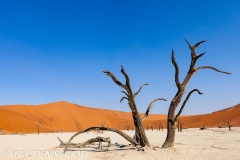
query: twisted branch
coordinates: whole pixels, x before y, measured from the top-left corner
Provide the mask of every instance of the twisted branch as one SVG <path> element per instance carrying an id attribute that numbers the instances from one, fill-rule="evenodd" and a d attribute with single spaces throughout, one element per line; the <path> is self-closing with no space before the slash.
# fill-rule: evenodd
<path id="1" fill-rule="evenodd" d="M 146 83 L 144 84 L 142 84 L 138 91 L 135 93 L 134 93 L 133 97 L 135 98 L 136 95 L 139 94 L 142 89 L 144 85 L 149 85 Z"/>
<path id="2" fill-rule="evenodd" d="M 123 99 L 127 99 L 128 101 L 130 100 L 126 97 L 122 97 L 120 101 L 120 103 L 121 103 Z"/>
<path id="3" fill-rule="evenodd" d="M 131 93 L 132 91 L 131 92 L 130 80 L 122 65 L 121 66 L 121 71 L 125 77 L 126 81 L 126 84 L 125 85 L 127 89 L 126 90 Z"/>
<path id="4" fill-rule="evenodd" d="M 179 79 L 179 69 L 176 61 L 174 55 L 174 50 L 172 50 L 172 64 L 174 65 L 175 69 L 175 82 L 178 88 L 179 90 L 181 86 Z"/>
<path id="5" fill-rule="evenodd" d="M 110 76 L 115 83 L 121 87 L 127 90 L 127 87 L 124 85 L 119 81 L 118 80 L 114 75 L 114 73 L 113 75 L 110 71 L 106 70 L 108 71 L 103 71 L 105 74 L 106 75 Z"/>
<path id="6" fill-rule="evenodd" d="M 124 92 L 126 91 L 120 91 L 123 93 L 128 97 L 128 93 Z"/>
<path id="7" fill-rule="evenodd" d="M 154 99 L 148 106 L 146 113 L 145 112 L 143 119 L 142 117 L 142 121 L 147 118 L 148 115 L 153 106 L 153 105 L 156 101 L 161 100 L 168 101 L 166 99 L 162 98 L 156 98 L 158 99 Z"/>
<path id="8" fill-rule="evenodd" d="M 202 66 L 198 67 L 195 69 L 196 71 L 202 69 L 211 69 L 221 73 L 223 73 L 231 75 L 232 73 L 219 70 L 211 66 Z"/>
<path id="9" fill-rule="evenodd" d="M 196 48 L 201 44 L 207 41 L 205 40 L 203 40 L 197 43 L 193 46 L 191 46 L 189 42 L 185 39 L 185 41 L 186 41 L 188 45 L 191 50 L 191 53 L 192 57 L 196 57 L 197 56 L 195 50 L 196 52 Z M 202 56 L 201 54 L 200 58 Z"/>
<path id="10" fill-rule="evenodd" d="M 198 93 L 198 94 L 202 95 L 200 94 L 204 94 L 202 93 L 197 89 L 194 89 L 190 92 L 189 92 L 181 107 L 178 113 L 175 117 L 174 121 L 176 122 L 178 119 L 178 118 L 182 112 L 183 108 L 185 107 L 186 103 L 193 92 L 197 91 Z"/>
<path id="11" fill-rule="evenodd" d="M 130 144 L 138 145 L 138 143 L 132 138 L 123 132 L 119 130 L 113 128 L 103 127 L 92 127 L 88 128 L 84 130 L 78 132 L 73 135 L 66 144 L 66 146 L 64 150 L 64 154 L 65 153 L 67 149 L 71 143 L 71 142 L 73 139 L 74 138 L 80 134 L 85 133 L 92 130 L 106 130 L 111 131 L 117 133 L 123 137 L 128 141 L 132 143 Z"/>

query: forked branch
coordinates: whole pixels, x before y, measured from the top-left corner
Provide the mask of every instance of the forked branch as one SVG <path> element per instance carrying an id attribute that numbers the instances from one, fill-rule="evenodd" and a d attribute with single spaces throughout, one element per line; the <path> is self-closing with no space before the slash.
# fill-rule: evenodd
<path id="1" fill-rule="evenodd" d="M 119 81 L 118 80 L 114 75 L 115 74 L 113 74 L 109 71 L 103 71 L 105 74 L 106 75 L 110 76 L 115 83 L 121 87 L 127 90 L 127 87 L 124 85 Z"/>
<path id="2" fill-rule="evenodd" d="M 156 101 L 161 100 L 168 101 L 166 99 L 162 98 L 156 98 L 158 99 L 154 99 L 148 106 L 147 110 L 142 119 L 142 121 L 147 118 L 148 115 L 153 106 L 153 105 Z"/>
<path id="3" fill-rule="evenodd" d="M 129 90 L 127 91 L 131 92 L 130 80 L 122 65 L 121 66 L 121 71 L 125 77 L 126 81 L 126 84 L 125 84 Z"/>
<path id="4" fill-rule="evenodd" d="M 202 95 L 200 94 L 204 94 L 202 93 L 197 89 L 193 89 L 193 90 L 189 92 L 181 107 L 178 113 L 175 117 L 174 121 L 176 122 L 178 119 L 178 118 L 182 112 L 182 111 L 186 104 L 189 98 L 193 92 L 197 91 L 198 93 L 198 94 Z"/>
<path id="5" fill-rule="evenodd" d="M 185 39 L 185 41 L 186 41 L 188 45 L 191 50 L 192 57 L 196 57 L 196 52 L 195 52 L 197 47 L 201 44 L 207 41 L 205 40 L 203 40 L 197 43 L 193 46 L 191 46 L 189 42 Z"/>
<path id="6" fill-rule="evenodd" d="M 142 84 L 138 91 L 136 93 L 135 92 L 133 96 L 135 99 L 135 96 L 139 94 L 142 89 L 144 85 L 149 85 L 146 83 L 144 84 Z"/>

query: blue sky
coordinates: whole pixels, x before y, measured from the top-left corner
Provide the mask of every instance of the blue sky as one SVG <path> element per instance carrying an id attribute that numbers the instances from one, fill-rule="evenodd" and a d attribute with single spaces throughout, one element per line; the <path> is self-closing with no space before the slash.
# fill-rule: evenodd
<path id="1" fill-rule="evenodd" d="M 240 0 L 224 1 L 208 0 L 198 1 L 136 1 L 76 1 L 29 1 L 14 1 L 0 0 L 0 105 L 13 104 L 41 104 L 58 101 L 65 101 L 91 107 L 103 108 L 126 111 L 130 111 L 126 101 L 118 102 L 123 95 L 120 88 L 107 76 L 103 75 L 102 70 L 110 70 L 118 79 L 124 83 L 124 78 L 120 71 L 120 66 L 123 65 L 131 80 L 132 90 L 137 91 L 142 83 L 149 83 L 135 99 L 140 112 L 145 112 L 148 104 L 154 99 L 160 97 L 167 98 L 167 102 L 156 102 L 152 112 L 166 114 L 170 103 L 177 90 L 174 80 L 174 68 L 171 62 L 171 50 L 174 49 L 176 59 L 180 69 L 180 81 L 186 75 L 190 62 L 190 51 L 184 40 L 185 38 L 192 44 L 202 40 L 208 41 L 198 47 L 197 53 L 207 52 L 198 62 L 196 66 L 210 65 L 222 70 L 233 72 L 232 76 L 221 74 L 211 70 L 201 70 L 194 75 L 187 88 L 188 91 L 196 88 L 205 94 L 200 96 L 196 93 L 192 95 L 182 114 L 202 114 L 229 107 L 240 103 L 240 62 Z"/>

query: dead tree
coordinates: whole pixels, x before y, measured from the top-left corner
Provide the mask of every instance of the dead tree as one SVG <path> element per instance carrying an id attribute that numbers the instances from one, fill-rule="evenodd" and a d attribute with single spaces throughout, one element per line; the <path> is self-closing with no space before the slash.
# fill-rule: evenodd
<path id="1" fill-rule="evenodd" d="M 157 132 L 158 130 L 158 125 L 155 121 L 154 123 L 156 127 Z"/>
<path id="2" fill-rule="evenodd" d="M 183 124 L 182 119 L 181 121 L 179 117 L 177 125 L 178 127 L 178 132 L 182 132 L 183 126 Z"/>
<path id="3" fill-rule="evenodd" d="M 38 132 L 39 135 L 39 127 L 40 126 L 36 125 Z"/>
<path id="4" fill-rule="evenodd" d="M 201 44 L 205 42 L 205 40 L 199 42 L 192 46 L 190 44 L 187 40 L 185 40 L 187 43 L 191 51 L 191 63 L 189 69 L 189 70 L 182 83 L 180 82 L 179 77 L 179 70 L 178 65 L 174 57 L 174 52 L 172 49 L 172 64 L 174 65 L 175 69 L 175 82 L 178 89 L 177 93 L 176 94 L 172 100 L 168 111 L 167 126 L 167 136 L 165 141 L 163 145 L 161 146 L 164 148 L 172 147 L 174 146 L 175 132 L 175 125 L 187 101 L 193 92 L 197 91 L 199 94 L 203 94 L 197 89 L 193 89 L 193 90 L 189 92 L 180 109 L 176 116 L 175 115 L 175 111 L 181 101 L 186 89 L 188 83 L 194 74 L 198 71 L 202 69 L 211 69 L 218 72 L 227 74 L 231 74 L 231 73 L 223 71 L 221 71 L 211 66 L 202 66 L 195 68 L 195 67 L 197 60 L 205 54 L 205 52 L 201 54 L 197 55 L 196 52 L 196 48 Z"/>
<path id="5" fill-rule="evenodd" d="M 226 125 L 229 129 L 229 131 L 231 131 L 231 127 L 234 126 L 230 124 L 230 120 L 223 120 L 223 119 L 221 120 L 225 123 L 225 127 Z"/>
<path id="6" fill-rule="evenodd" d="M 98 149 L 103 149 L 102 146 L 102 142 L 106 142 L 108 143 L 108 147 L 111 147 L 111 141 L 110 137 L 98 137 L 90 139 L 83 143 L 70 143 L 69 142 L 68 147 L 73 148 L 80 148 L 86 145 L 88 145 L 92 144 L 96 142 L 100 142 L 99 143 Z M 65 148 L 67 144 L 68 143 L 63 142 L 59 137 L 57 137 L 60 142 L 59 148 Z"/>
<path id="7" fill-rule="evenodd" d="M 106 127 L 105 122 L 101 124 L 101 127 L 105 127 L 105 125 Z M 103 129 L 102 132 L 103 134 Z"/>
<path id="8" fill-rule="evenodd" d="M 152 132 L 154 128 L 152 124 L 150 127 L 152 130 Z"/>
<path id="9" fill-rule="evenodd" d="M 129 123 L 128 125 L 127 122 L 125 122 L 125 127 L 123 128 L 127 130 L 128 132 L 130 128 L 130 127 Z"/>
<path id="10" fill-rule="evenodd" d="M 181 120 L 180 122 L 180 132 L 182 132 L 183 126 L 183 122 Z"/>
<path id="11" fill-rule="evenodd" d="M 90 127 L 90 128 L 80 131 L 74 134 L 69 140 L 66 144 L 64 151 L 65 153 L 67 149 L 67 148 L 71 147 L 71 142 L 73 139 L 74 138 L 80 134 L 85 133 L 92 130 L 105 130 L 109 131 L 114 132 L 120 135 L 132 144 L 136 146 L 139 144 L 132 138 L 123 132 L 119 130 L 113 128 L 103 127 Z"/>
<path id="12" fill-rule="evenodd" d="M 3 136 L 4 134 L 2 127 L 1 129 L 0 127 L 0 131 Z"/>
<path id="13" fill-rule="evenodd" d="M 162 130 L 163 132 L 163 128 L 161 120 L 159 122 L 159 131 Z"/>
<path id="14" fill-rule="evenodd" d="M 119 86 L 123 88 L 126 91 L 120 91 L 125 94 L 125 96 L 121 98 L 120 102 L 125 99 L 128 100 L 128 104 L 131 110 L 135 128 L 135 138 L 138 143 L 143 147 L 148 146 L 146 147 L 150 147 L 150 144 L 146 135 L 145 132 L 142 121 L 147 117 L 150 110 L 149 108 L 142 119 L 139 113 L 135 102 L 135 98 L 140 92 L 143 86 L 149 84 L 143 84 L 138 91 L 133 93 L 132 88 L 131 90 L 130 80 L 128 76 L 123 67 L 122 65 L 121 67 L 121 71 L 124 76 L 126 81 L 125 84 L 125 85 L 120 82 L 110 71 L 103 71 L 106 75 L 110 76 L 115 83 Z M 147 112 L 147 116 L 146 114 Z"/>

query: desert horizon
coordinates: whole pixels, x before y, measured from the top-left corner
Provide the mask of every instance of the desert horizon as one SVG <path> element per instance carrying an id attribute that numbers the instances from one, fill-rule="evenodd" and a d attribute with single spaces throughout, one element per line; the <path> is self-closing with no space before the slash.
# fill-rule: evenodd
<path id="1" fill-rule="evenodd" d="M 39 133 L 56 132 L 72 132 L 82 130 L 91 127 L 96 126 L 101 126 L 101 124 L 105 123 L 105 126 L 121 130 L 134 130 L 135 128 L 133 123 L 132 116 L 131 112 L 118 111 L 106 109 L 88 107 L 75 104 L 64 101 L 54 102 L 45 104 L 37 105 L 6 105 L 0 106 L 0 128 L 6 133 L 36 133 L 37 129 L 36 125 L 39 125 Z M 213 128 L 222 127 L 227 127 L 223 120 L 229 120 L 233 127 L 237 127 L 240 126 L 240 104 L 216 111 L 208 114 L 196 115 L 181 115 L 180 118 L 184 124 L 183 123 L 183 128 L 199 128 L 204 126 Z M 160 120 L 165 130 L 167 123 L 166 124 L 167 114 L 153 114 L 150 112 L 148 117 L 143 123 L 145 130 L 159 129 L 159 126 Z M 141 117 L 145 113 L 140 113 Z"/>
<path id="2" fill-rule="evenodd" d="M 8 160 L 17 159 L 62 159 L 111 160 L 115 159 L 138 160 L 148 159 L 152 160 L 167 159 L 193 160 L 198 159 L 240 160 L 240 75 L 240 44 L 240 4 L 240 0 L 222 1 L 155 1 L 97 1 L 70 1 L 44 0 L 38 1 L 20 0 L 10 1 L 2 0 L 0 4 L 0 159 Z"/>

